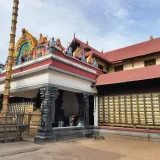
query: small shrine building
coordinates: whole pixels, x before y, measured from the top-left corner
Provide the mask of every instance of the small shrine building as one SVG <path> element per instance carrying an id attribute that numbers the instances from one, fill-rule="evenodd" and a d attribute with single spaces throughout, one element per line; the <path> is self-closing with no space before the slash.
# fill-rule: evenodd
<path id="1" fill-rule="evenodd" d="M 45 128 L 58 127 L 58 122 L 63 121 L 64 122 L 63 126 L 69 126 L 69 119 L 73 114 L 77 115 L 84 126 L 88 126 L 92 125 L 97 126 L 110 126 L 135 128 L 142 128 L 159 129 L 160 123 L 160 87 L 159 83 L 160 75 L 160 38 L 153 39 L 137 44 L 109 52 L 98 51 L 90 46 L 89 45 L 88 41 L 85 43 L 74 37 L 68 48 L 64 48 L 61 43 L 60 39 L 51 38 L 50 40 L 41 34 L 38 40 L 29 33 L 26 29 L 22 29 L 22 35 L 16 43 L 12 75 L 10 104 L 15 103 L 33 102 L 33 110 L 39 109 L 43 111 L 40 124 L 41 128 Z M 5 66 L 0 75 L 0 88 L 1 100 L 3 96 L 5 78 Z"/>

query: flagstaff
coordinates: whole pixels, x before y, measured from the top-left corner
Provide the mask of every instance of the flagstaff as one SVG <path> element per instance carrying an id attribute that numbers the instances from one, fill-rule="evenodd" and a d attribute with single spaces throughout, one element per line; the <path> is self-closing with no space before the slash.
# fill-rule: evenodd
<path id="1" fill-rule="evenodd" d="M 9 102 L 10 90 L 11 77 L 12 71 L 13 57 L 15 44 L 16 28 L 18 14 L 18 10 L 19 0 L 14 0 L 13 3 L 13 7 L 11 28 L 10 36 L 9 47 L 9 52 L 7 61 L 7 65 L 5 81 L 4 94 L 3 99 L 3 103 L 2 112 L 5 113 L 8 109 Z"/>

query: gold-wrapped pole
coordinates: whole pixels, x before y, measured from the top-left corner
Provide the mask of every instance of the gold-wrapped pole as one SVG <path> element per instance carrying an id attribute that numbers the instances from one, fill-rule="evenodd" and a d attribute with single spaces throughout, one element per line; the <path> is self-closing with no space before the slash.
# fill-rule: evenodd
<path id="1" fill-rule="evenodd" d="M 9 103 L 10 89 L 11 77 L 12 73 L 13 57 L 15 44 L 16 28 L 18 14 L 18 10 L 19 0 L 14 0 L 13 3 L 12 21 L 11 26 L 10 38 L 9 47 L 9 51 L 7 63 L 6 75 L 5 82 L 4 92 L 3 101 L 2 113 L 6 113 L 6 112 L 8 109 Z"/>

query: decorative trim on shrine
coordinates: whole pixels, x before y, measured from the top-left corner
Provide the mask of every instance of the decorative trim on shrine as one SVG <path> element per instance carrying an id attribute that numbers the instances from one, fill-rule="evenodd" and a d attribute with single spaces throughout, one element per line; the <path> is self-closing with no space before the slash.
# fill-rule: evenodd
<path id="1" fill-rule="evenodd" d="M 50 53 L 55 54 L 57 49 L 61 51 L 65 54 L 76 59 L 81 61 L 87 64 L 87 63 L 97 68 L 98 68 L 98 66 L 96 60 L 97 59 L 91 59 L 89 55 L 88 59 L 85 55 L 85 51 L 83 47 L 81 46 L 77 47 L 75 51 L 73 53 L 72 47 L 69 47 L 67 50 L 62 46 L 61 41 L 59 38 L 55 40 L 53 37 L 50 40 L 46 37 L 41 34 L 40 35 L 38 40 L 31 35 L 24 27 L 22 30 L 22 35 L 19 39 L 16 44 L 14 56 L 14 60 L 13 65 L 17 65 L 21 64 L 25 62 L 32 61 L 30 60 L 36 59 Z M 89 61 L 87 60 L 90 59 Z M 7 61 L 6 64 L 7 66 Z"/>
<path id="2" fill-rule="evenodd" d="M 20 64 L 27 61 L 31 60 L 33 57 L 33 56 L 32 52 L 34 48 L 35 48 L 37 44 L 37 40 L 26 30 L 25 29 L 24 27 L 22 30 L 22 37 L 20 37 L 16 44 L 14 56 L 14 65 Z"/>
<path id="3" fill-rule="evenodd" d="M 34 60 L 34 59 L 25 63 L 18 65 L 14 66 L 12 70 L 16 70 L 20 68 L 26 67 L 26 66 L 40 62 L 48 59 L 52 58 L 56 60 L 60 61 L 69 65 L 73 65 L 72 66 L 83 70 L 94 74 L 96 74 L 98 73 L 94 70 L 84 66 L 76 63 L 70 60 L 66 59 L 54 54 L 49 54 L 42 57 L 37 58 L 39 59 Z M 4 73 L 7 71 L 3 70 L 2 73 Z"/>

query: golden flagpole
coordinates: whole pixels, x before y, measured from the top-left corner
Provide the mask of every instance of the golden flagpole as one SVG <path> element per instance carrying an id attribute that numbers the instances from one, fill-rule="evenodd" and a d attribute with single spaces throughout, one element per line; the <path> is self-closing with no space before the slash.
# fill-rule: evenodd
<path id="1" fill-rule="evenodd" d="M 2 113 L 6 113 L 6 112 L 8 109 L 9 104 L 10 88 L 11 80 L 12 70 L 13 58 L 15 43 L 16 31 L 16 27 L 18 14 L 18 10 L 19 0 L 14 0 L 13 3 L 12 21 L 11 26 L 10 38 L 9 47 L 9 51 L 7 63 L 6 75 L 5 82 L 4 92 L 3 101 Z"/>

